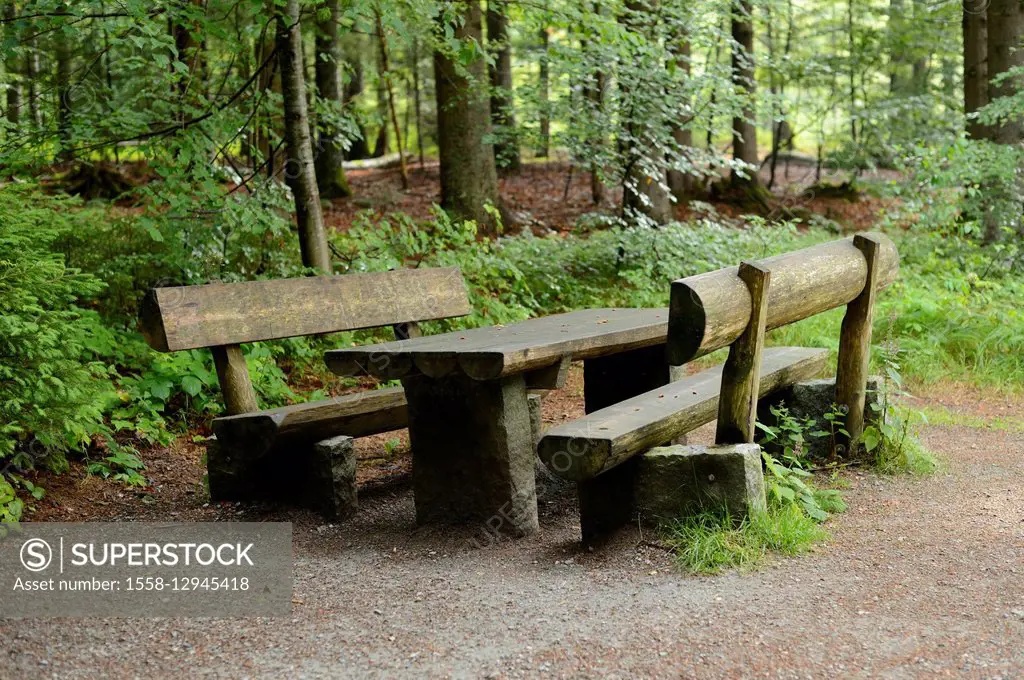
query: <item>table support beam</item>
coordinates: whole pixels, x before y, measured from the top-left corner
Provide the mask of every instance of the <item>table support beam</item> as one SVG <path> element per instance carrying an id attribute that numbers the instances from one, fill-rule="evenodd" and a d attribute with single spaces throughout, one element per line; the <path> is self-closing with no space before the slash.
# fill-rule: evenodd
<path id="1" fill-rule="evenodd" d="M 585 409 L 588 414 L 670 383 L 671 371 L 666 359 L 665 348 L 662 344 L 584 361 L 584 381 Z M 590 544 L 629 522 L 632 504 L 628 501 L 632 491 L 635 466 L 628 462 L 592 478 L 578 483 L 578 491 L 582 539 L 585 544 Z"/>
<path id="2" fill-rule="evenodd" d="M 531 430 L 525 381 L 522 375 L 487 381 L 477 381 L 462 375 L 451 375 L 440 378 L 409 377 L 402 380 L 408 402 L 409 429 L 413 458 L 413 478 L 417 523 L 480 523 L 492 535 L 513 537 L 531 534 L 538 530 L 535 478 L 535 446 Z"/>

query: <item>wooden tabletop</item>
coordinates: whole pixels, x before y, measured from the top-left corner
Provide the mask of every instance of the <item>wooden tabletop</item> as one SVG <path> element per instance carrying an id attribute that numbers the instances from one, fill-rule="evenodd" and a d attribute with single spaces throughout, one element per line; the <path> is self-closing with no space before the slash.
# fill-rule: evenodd
<path id="1" fill-rule="evenodd" d="M 369 374 L 383 379 L 394 379 L 419 373 L 432 377 L 440 377 L 455 372 L 462 372 L 474 379 L 487 380 L 530 371 L 558 363 L 565 357 L 585 359 L 666 343 L 668 309 L 590 309 L 538 318 L 510 325 L 473 329 L 380 344 L 328 351 L 325 356 L 328 367 L 336 374 L 348 376 Z"/>

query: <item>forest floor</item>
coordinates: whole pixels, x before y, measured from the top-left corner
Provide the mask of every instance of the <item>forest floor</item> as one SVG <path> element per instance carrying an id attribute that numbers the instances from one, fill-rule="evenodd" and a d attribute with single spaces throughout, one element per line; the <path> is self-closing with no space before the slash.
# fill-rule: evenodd
<path id="1" fill-rule="evenodd" d="M 63 476 L 42 475 L 47 495 L 25 518 L 29 521 L 286 521 L 294 523 L 294 605 L 291 617 L 259 619 L 180 619 L 0 620 L 0 636 L 6 643 L 0 662 L 0 678 L 181 676 L 232 677 L 294 676 L 299 677 L 821 677 L 1017 677 L 1024 670 L 1024 398 L 953 384 L 923 387 L 913 404 L 930 414 L 922 440 L 942 460 L 942 471 L 927 477 L 890 477 L 852 468 L 840 476 L 849 510 L 828 520 L 831 539 L 800 558 L 773 558 L 756 571 L 699 577 L 684 573 L 650 535 L 630 528 L 593 552 L 580 549 L 578 516 L 572 488 L 551 489 L 540 499 L 541 531 L 531 538 L 489 544 L 482 527 L 417 528 L 414 519 L 405 432 L 359 440 L 360 511 L 352 520 L 332 526 L 310 512 L 252 505 L 209 503 L 203 487 L 202 447 L 183 435 L 171 446 L 142 452 L 151 486 L 136 490 L 86 475 L 79 465 Z M 543 228 L 562 229 L 590 207 L 588 178 L 576 176 L 570 184 L 569 208 L 557 193 L 566 187 L 566 169 L 552 163 L 505 181 L 505 191 Z M 424 213 L 436 198 L 436 168 L 415 171 L 412 196 L 397 191 L 397 173 L 350 174 L 367 207 Z M 814 209 L 855 229 L 869 227 L 883 204 L 866 196 L 853 205 L 842 199 L 810 198 Z M 546 426 L 582 415 L 582 371 L 576 366 L 565 389 L 549 394 L 542 411 Z M 357 206 L 336 202 L 331 224 L 344 229 Z M 695 443 L 711 441 L 713 425 L 690 436 Z"/>
<path id="2" fill-rule="evenodd" d="M 518 228 L 531 227 L 539 236 L 549 231 L 571 231 L 579 216 L 599 210 L 614 213 L 621 201 L 621 188 L 608 188 L 599 206 L 593 203 L 589 173 L 574 170 L 568 161 L 553 160 L 549 162 L 526 163 L 519 174 L 499 178 L 500 192 L 509 210 L 520 222 Z M 356 198 L 333 201 L 325 216 L 328 226 L 337 229 L 347 229 L 360 213 L 370 212 L 379 216 L 398 210 L 418 219 L 429 219 L 432 204 L 440 203 L 438 162 L 427 160 L 426 164 L 412 163 L 409 168 L 410 189 L 402 192 L 400 173 L 397 168 L 381 170 L 350 170 L 346 173 Z M 864 230 L 873 225 L 887 201 L 863 192 L 855 199 L 818 195 L 807 189 L 818 183 L 837 184 L 851 180 L 850 172 L 823 170 L 819 178 L 814 165 L 806 162 L 780 162 L 777 167 L 775 193 L 779 203 L 773 210 L 801 208 L 839 222 L 846 230 Z M 896 171 L 877 170 L 860 175 L 860 180 L 883 181 L 900 177 Z M 722 215 L 735 216 L 748 211 L 724 201 L 713 201 L 714 208 Z M 681 220 L 689 217 L 690 211 L 684 204 L 676 207 L 676 217 Z M 760 173 L 762 183 L 768 185 L 771 171 L 766 166 Z"/>

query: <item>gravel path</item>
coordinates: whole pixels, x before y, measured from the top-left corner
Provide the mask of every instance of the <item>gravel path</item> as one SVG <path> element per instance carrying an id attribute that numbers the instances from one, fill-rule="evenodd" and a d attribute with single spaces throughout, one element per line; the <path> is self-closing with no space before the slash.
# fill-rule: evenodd
<path id="1" fill-rule="evenodd" d="M 305 512 L 264 517 L 295 521 L 295 607 L 291 618 L 250 620 L 60 620 L 0 621 L 5 658 L 0 661 L 0 678 L 69 677 L 539 677 L 1021 677 L 1024 668 L 1024 435 L 1018 430 L 941 426 L 928 429 L 925 442 L 945 460 L 945 471 L 926 479 L 886 478 L 867 473 L 847 474 L 849 511 L 831 521 L 832 540 L 804 557 L 776 560 L 755 572 L 696 578 L 677 572 L 664 552 L 645 543 L 637 532 L 626 532 L 595 552 L 579 551 L 571 494 L 556 494 L 543 503 L 542 531 L 537 537 L 480 548 L 473 547 L 474 532 L 414 528 L 411 496 L 406 488 L 383 489 L 365 498 L 358 518 L 338 527 L 324 526 Z"/>

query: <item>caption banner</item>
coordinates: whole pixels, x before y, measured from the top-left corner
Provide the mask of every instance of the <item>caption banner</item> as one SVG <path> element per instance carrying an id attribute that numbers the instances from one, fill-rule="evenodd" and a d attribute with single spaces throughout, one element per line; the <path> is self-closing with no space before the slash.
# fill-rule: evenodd
<path id="1" fill-rule="evenodd" d="M 0 538 L 0 618 L 109 616 L 114 617 L 166 617 L 189 616 L 233 617 L 289 615 L 291 611 L 293 568 L 291 523 L 23 523 L 4 526 L 5 535 Z"/>

